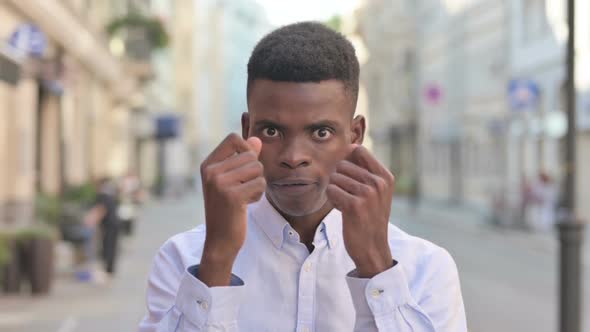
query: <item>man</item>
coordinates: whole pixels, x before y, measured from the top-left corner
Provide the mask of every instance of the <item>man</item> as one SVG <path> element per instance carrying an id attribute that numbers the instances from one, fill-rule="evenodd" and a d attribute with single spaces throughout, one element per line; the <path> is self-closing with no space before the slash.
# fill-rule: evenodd
<path id="1" fill-rule="evenodd" d="M 365 132 L 365 118 L 354 115 L 358 93 L 359 65 L 352 45 L 341 35 L 317 23 L 304 22 L 283 27 L 264 37 L 255 48 L 248 63 L 248 112 L 242 116 L 242 137 L 231 134 L 210 154 L 201 167 L 206 225 L 173 237 L 164 244 L 157 255 L 149 278 L 147 294 L 148 313 L 140 325 L 140 331 L 450 331 L 467 331 L 457 270 L 453 260 L 445 250 L 421 239 L 410 236 L 389 223 L 394 177 L 361 145 Z"/>
<path id="2" fill-rule="evenodd" d="M 118 255 L 119 229 L 119 220 L 117 216 L 118 203 L 117 200 L 117 189 L 110 179 L 106 178 L 102 178 L 98 182 L 97 188 L 98 190 L 95 202 L 85 216 L 84 223 L 87 228 L 86 251 L 87 257 L 93 264 L 94 254 L 94 245 L 93 240 L 98 226 L 100 226 L 102 237 L 102 250 L 101 254 L 103 261 L 105 270 L 110 278 L 114 275 L 116 263 Z M 99 272 L 95 272 L 95 277 L 99 283 L 103 282 L 104 276 Z"/>

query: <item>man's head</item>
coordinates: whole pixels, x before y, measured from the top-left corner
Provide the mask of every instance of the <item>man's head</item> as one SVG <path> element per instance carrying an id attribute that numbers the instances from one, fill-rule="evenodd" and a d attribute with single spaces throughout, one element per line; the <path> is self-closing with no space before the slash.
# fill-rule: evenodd
<path id="1" fill-rule="evenodd" d="M 365 128 L 365 119 L 360 116 L 353 118 L 357 100 L 359 83 L 359 65 L 353 46 L 340 34 L 318 23 L 304 22 L 283 27 L 272 32 L 261 40 L 253 51 L 248 64 L 248 112 L 242 116 L 243 137 L 258 136 L 263 143 L 260 158 L 268 185 L 266 193 L 269 199 L 285 216 L 305 216 L 329 207 L 325 192 L 329 178 L 337 163 L 345 158 L 350 151 L 350 144 L 362 144 Z"/>

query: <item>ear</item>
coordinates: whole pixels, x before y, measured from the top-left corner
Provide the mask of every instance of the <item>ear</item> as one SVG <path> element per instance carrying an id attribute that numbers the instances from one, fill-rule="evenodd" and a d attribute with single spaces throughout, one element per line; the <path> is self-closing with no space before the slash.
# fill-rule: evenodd
<path id="1" fill-rule="evenodd" d="M 363 142 L 366 129 L 366 121 L 363 115 L 358 115 L 352 120 L 351 129 L 352 133 L 351 140 L 351 144 L 362 144 Z"/>
<path id="2" fill-rule="evenodd" d="M 247 139 L 249 136 L 249 130 L 250 126 L 249 119 L 249 115 L 247 112 L 243 112 L 245 113 L 242 113 L 241 119 L 242 135 L 243 139 Z"/>

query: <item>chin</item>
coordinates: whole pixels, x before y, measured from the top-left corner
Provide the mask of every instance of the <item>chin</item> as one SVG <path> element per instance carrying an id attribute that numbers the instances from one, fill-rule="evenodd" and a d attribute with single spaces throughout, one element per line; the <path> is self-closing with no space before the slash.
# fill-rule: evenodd
<path id="1" fill-rule="evenodd" d="M 300 217 L 312 214 L 320 210 L 327 202 L 327 198 L 325 194 L 317 195 L 307 195 L 300 197 L 282 197 L 275 195 L 272 191 L 268 193 L 269 197 L 276 208 L 283 214 L 295 217 Z"/>

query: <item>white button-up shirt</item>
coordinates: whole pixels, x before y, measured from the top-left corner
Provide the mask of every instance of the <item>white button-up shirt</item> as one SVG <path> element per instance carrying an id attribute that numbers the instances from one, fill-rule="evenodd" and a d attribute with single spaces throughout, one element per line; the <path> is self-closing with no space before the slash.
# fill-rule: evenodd
<path id="1" fill-rule="evenodd" d="M 147 314 L 140 324 L 140 332 L 207 331 L 295 331 L 299 332 L 350 331 L 413 331 L 462 332 L 467 331 L 464 308 L 456 265 L 447 251 L 425 240 L 411 236 L 390 224 L 388 231 L 389 243 L 396 265 L 370 279 L 354 278 L 355 265 L 344 248 L 341 213 L 335 209 L 326 216 L 316 231 L 312 254 L 300 240 L 298 234 L 264 197 L 258 202 L 250 205 L 248 211 L 248 231 L 246 240 L 234 263 L 231 287 L 208 287 L 195 277 L 202 252 L 206 232 L 204 226 L 176 235 L 162 246 L 155 258 L 148 282 L 147 295 Z"/>

